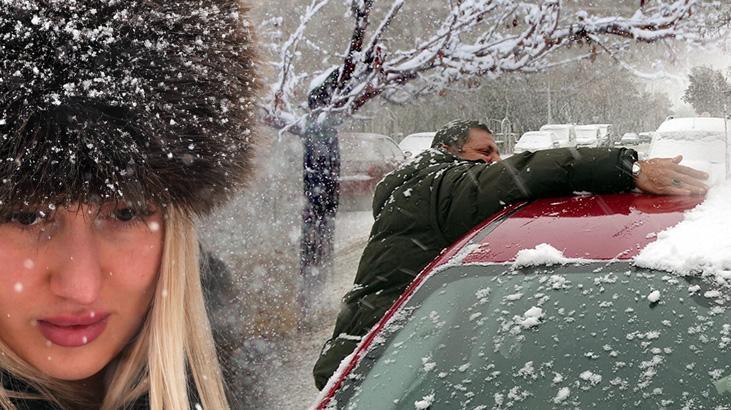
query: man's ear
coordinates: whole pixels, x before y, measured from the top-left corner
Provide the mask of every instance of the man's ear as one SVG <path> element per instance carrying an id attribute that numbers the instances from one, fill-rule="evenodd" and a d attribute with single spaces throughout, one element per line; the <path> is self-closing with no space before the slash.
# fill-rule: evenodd
<path id="1" fill-rule="evenodd" d="M 445 144 L 441 144 L 441 148 L 455 155 L 459 154 L 458 153 L 457 150 L 453 147 L 449 145 Z"/>

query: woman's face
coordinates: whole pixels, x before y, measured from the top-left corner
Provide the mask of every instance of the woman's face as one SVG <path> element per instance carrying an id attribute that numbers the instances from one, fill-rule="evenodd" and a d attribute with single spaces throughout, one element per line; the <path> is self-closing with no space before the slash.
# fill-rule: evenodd
<path id="1" fill-rule="evenodd" d="M 95 375 L 107 365 L 138 332 L 151 303 L 161 259 L 164 229 L 161 213 L 155 209 L 139 213 L 123 205 L 107 204 L 100 207 L 84 205 L 58 209 L 50 215 L 32 210 L 15 212 L 0 220 L 0 339 L 15 353 L 46 375 L 63 380 L 81 380 Z"/>

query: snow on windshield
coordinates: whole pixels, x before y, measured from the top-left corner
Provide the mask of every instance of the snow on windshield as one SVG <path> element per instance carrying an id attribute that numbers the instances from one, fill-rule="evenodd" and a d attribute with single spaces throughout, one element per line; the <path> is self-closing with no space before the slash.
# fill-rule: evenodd
<path id="1" fill-rule="evenodd" d="M 701 272 L 712 275 L 720 285 L 731 287 L 731 221 L 728 216 L 731 212 L 731 181 L 727 181 L 723 184 L 714 187 L 708 192 L 706 200 L 694 209 L 687 211 L 682 222 L 658 234 L 656 242 L 649 243 L 635 259 L 637 266 L 673 272 L 682 275 L 695 274 Z"/>

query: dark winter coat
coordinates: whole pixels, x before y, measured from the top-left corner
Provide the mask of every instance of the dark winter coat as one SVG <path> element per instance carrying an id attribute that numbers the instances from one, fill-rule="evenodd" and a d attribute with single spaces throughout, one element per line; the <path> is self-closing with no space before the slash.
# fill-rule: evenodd
<path id="1" fill-rule="evenodd" d="M 231 299 L 229 294 L 233 288 L 231 273 L 223 262 L 210 253 L 201 252 L 201 279 L 206 301 L 206 306 L 210 318 L 217 351 L 226 379 L 231 379 L 230 375 L 236 371 L 231 368 L 232 363 L 229 359 L 233 353 L 234 347 L 230 336 L 237 333 L 227 328 L 227 322 L 216 320 L 219 316 L 217 313 L 223 310 L 225 306 Z M 31 387 L 0 369 L 0 380 L 4 389 L 14 391 L 30 393 L 34 391 Z M 61 410 L 54 405 L 46 401 L 38 400 L 20 400 L 11 400 L 18 410 Z M 149 409 L 148 397 L 144 396 L 137 400 L 129 410 L 144 410 Z M 194 384 L 190 379 L 189 390 L 191 403 L 198 402 Z"/>
<path id="2" fill-rule="evenodd" d="M 577 149 L 558 149 L 518 154 L 491 165 L 480 162 L 462 160 L 442 150 L 429 150 L 385 177 L 377 186 L 373 203 L 375 220 L 368 243 L 361 258 L 353 288 L 343 299 L 344 305 L 338 316 L 332 338 L 326 342 L 313 371 L 317 388 L 322 389 L 343 358 L 352 352 L 360 340 L 383 315 L 419 272 L 445 248 L 478 224 L 511 203 L 541 197 L 569 195 L 576 191 L 617 192 L 632 189 L 631 163 L 637 159 L 635 151 L 624 149 L 581 148 Z"/>

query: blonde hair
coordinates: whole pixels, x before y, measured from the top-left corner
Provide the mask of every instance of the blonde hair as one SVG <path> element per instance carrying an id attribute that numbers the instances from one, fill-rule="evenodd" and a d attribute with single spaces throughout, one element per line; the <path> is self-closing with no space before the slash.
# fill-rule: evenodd
<path id="1" fill-rule="evenodd" d="M 0 369 L 30 385 L 38 394 L 31 394 L 7 391 L 0 385 L 0 409 L 16 410 L 9 398 L 41 399 L 49 401 L 63 408 L 98 408 L 109 410 L 128 407 L 147 393 L 151 409 L 190 409 L 187 374 L 191 374 L 199 401 L 205 409 L 228 409 L 222 376 L 215 349 L 210 324 L 206 312 L 200 278 L 198 238 L 194 223 L 186 213 L 172 207 L 165 211 L 165 238 L 161 265 L 153 302 L 140 332 L 107 368 L 107 386 L 101 405 L 85 392 L 67 382 L 47 377 L 21 359 L 0 340 Z"/>

